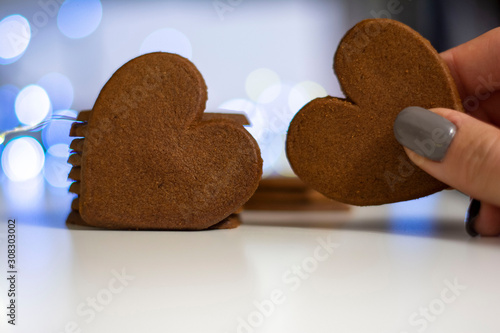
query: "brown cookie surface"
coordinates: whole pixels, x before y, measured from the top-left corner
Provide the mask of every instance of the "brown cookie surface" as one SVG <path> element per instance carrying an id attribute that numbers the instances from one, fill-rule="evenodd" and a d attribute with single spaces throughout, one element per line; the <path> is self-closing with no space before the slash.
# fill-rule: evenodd
<path id="1" fill-rule="evenodd" d="M 74 169 L 70 177 L 78 181 L 79 209 L 82 218 L 88 225 L 107 228 L 140 229 L 197 230 L 207 229 L 226 219 L 247 201 L 256 189 L 262 173 L 262 162 L 258 145 L 250 134 L 237 121 L 215 117 L 206 120 L 202 120 L 207 98 L 207 88 L 201 75 L 190 61 L 177 55 L 157 52 L 144 55 L 130 61 L 117 70 L 103 88 L 91 112 L 83 115 L 81 120 L 88 119 L 88 124 L 81 126 L 75 125 L 71 134 L 84 137 L 83 141 L 76 141 L 72 147 L 81 158 L 73 158 Z"/>
<path id="2" fill-rule="evenodd" d="M 300 179 L 295 177 L 291 178 L 277 176 L 279 177 L 269 177 L 261 180 L 258 188 L 254 194 L 247 202 L 244 207 L 247 211 L 251 210 L 264 211 L 348 211 L 350 207 L 344 204 L 328 198 L 316 191 L 306 186 Z"/>
<path id="3" fill-rule="evenodd" d="M 443 107 L 463 111 L 459 96 L 448 68 L 428 41 L 406 25 L 396 21 L 385 19 L 369 19 L 361 22 L 348 31 L 340 43 L 334 58 L 334 69 L 346 98 L 325 97 L 316 99 L 307 104 L 296 114 L 289 127 L 286 146 L 287 156 L 294 171 L 305 183 L 328 197 L 345 203 L 357 205 L 376 205 L 413 199 L 434 193 L 448 187 L 415 166 L 407 157 L 402 147 L 396 140 L 393 133 L 393 124 L 399 111 L 409 106 L 420 106 L 426 108 Z"/>

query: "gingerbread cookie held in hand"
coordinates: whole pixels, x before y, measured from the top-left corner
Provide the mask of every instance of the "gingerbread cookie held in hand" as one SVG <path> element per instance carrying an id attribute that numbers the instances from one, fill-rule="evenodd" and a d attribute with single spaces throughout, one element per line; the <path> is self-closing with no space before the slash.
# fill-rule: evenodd
<path id="1" fill-rule="evenodd" d="M 115 229 L 145 229 L 196 230 L 209 229 L 223 220 L 223 227 L 231 227 L 227 219 L 247 201 L 257 188 L 262 172 L 262 161 L 257 143 L 241 124 L 229 119 L 211 118 L 207 120 L 202 119 L 207 98 L 207 89 L 202 76 L 190 61 L 178 55 L 158 52 L 144 55 L 130 61 L 117 70 L 102 89 L 91 112 L 85 116 L 88 121 L 72 129 L 73 135 L 84 137 L 73 142 L 72 147 L 76 152 L 69 161 L 74 167 L 69 177 L 77 181 L 72 187 L 72 191 L 80 195 L 73 207 L 78 210 L 84 222 L 91 226 Z"/>
<path id="2" fill-rule="evenodd" d="M 332 97 L 318 98 L 308 103 L 296 114 L 289 127 L 286 146 L 287 156 L 294 171 L 305 183 L 328 197 L 345 203 L 357 205 L 376 205 L 419 198 L 447 188 L 447 186 L 424 172 L 411 162 L 394 136 L 393 125 L 399 112 L 408 106 L 419 106 L 425 108 L 443 107 L 463 111 L 459 96 L 449 69 L 429 42 L 406 25 L 389 19 L 371 19 L 360 22 L 343 36 L 334 58 L 334 69 L 345 95 L 345 99 Z M 427 143 L 421 142 L 423 150 Z"/>

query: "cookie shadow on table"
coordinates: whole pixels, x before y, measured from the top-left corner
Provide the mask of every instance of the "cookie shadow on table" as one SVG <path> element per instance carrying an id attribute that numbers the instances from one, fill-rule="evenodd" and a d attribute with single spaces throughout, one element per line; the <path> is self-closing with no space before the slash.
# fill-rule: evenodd
<path id="1" fill-rule="evenodd" d="M 97 227 L 89 225 L 82 219 L 78 211 L 72 210 L 68 215 L 66 219 L 66 228 L 70 230 L 77 230 L 100 231 L 155 231 L 170 232 L 174 231 L 181 232 L 194 232 L 220 230 L 228 229 L 232 229 L 236 228 L 241 225 L 241 221 L 238 214 L 232 214 L 225 219 L 218 223 L 212 226 L 207 229 L 195 230 L 177 230 L 155 229 L 147 229 L 141 228 L 133 229 L 115 228 L 111 228 Z"/>
<path id="2" fill-rule="evenodd" d="M 384 233 L 412 237 L 433 238 L 453 241 L 477 243 L 479 245 L 491 245 L 500 246 L 498 239 L 490 239 L 472 238 L 466 233 L 463 220 L 452 218 L 413 218 L 409 217 L 403 218 L 384 218 L 374 217 L 354 218 L 353 214 L 346 212 L 335 212 L 325 213 L 303 214 L 295 212 L 282 212 L 279 214 L 267 214 L 263 212 L 244 212 L 242 225 L 247 226 L 254 226 L 277 227 L 307 229 L 328 229 L 340 232 L 348 231 L 346 232 Z"/>

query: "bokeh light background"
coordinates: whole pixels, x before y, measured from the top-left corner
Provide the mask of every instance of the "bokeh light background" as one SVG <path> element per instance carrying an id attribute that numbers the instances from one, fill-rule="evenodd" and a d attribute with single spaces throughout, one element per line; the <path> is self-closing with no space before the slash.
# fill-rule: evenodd
<path id="1" fill-rule="evenodd" d="M 328 95 L 343 96 L 331 69 L 333 54 L 344 32 L 358 21 L 387 8 L 387 1 L 297 0 L 266 1 L 262 0 L 218 1 L 207 0 L 181 1 L 18 0 L 0 2 L 0 132 L 21 125 L 34 125 L 55 115 L 75 116 L 77 111 L 91 108 L 102 87 L 116 69 L 129 60 L 141 54 L 157 51 L 173 52 L 188 58 L 198 67 L 205 79 L 209 90 L 208 110 L 222 109 L 245 112 L 252 124 L 248 129 L 259 143 L 264 161 L 264 175 L 294 176 L 285 157 L 284 146 L 287 127 L 296 112 L 311 99 Z M 40 131 L 8 135 L 0 148 L 1 159 L 0 182 L 7 206 L 32 207 L 37 199 L 41 200 L 49 193 L 69 201 L 67 175 L 71 167 L 66 163 L 69 153 L 69 121 L 55 120 Z M 425 35 L 439 50 L 461 43 L 498 25 L 498 6 L 487 0 L 458 5 L 451 0 L 426 1 L 402 2 L 404 11 L 392 17 L 411 25 Z M 467 23 L 458 19 L 466 13 L 468 18 Z"/>

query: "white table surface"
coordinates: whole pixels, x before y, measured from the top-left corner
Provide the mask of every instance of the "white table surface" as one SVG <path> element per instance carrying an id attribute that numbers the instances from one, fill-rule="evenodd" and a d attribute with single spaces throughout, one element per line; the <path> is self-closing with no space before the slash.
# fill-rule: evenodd
<path id="1" fill-rule="evenodd" d="M 500 239 L 471 239 L 464 232 L 463 219 L 469 199 L 459 193 L 448 191 L 414 202 L 354 209 L 350 212 L 295 213 L 243 212 L 243 226 L 236 229 L 199 232 L 106 231 L 65 226 L 71 196 L 44 189 L 39 201 L 29 197 L 24 201 L 22 192 L 4 187 L 2 194 L 0 234 L 1 239 L 0 332 L 246 332 L 395 332 L 500 332 Z M 17 222 L 18 271 L 17 326 L 7 325 L 6 237 L 8 216 Z M 321 245 L 328 242 L 333 243 L 329 252 Z M 121 280 L 115 277 L 122 274 L 127 276 Z"/>

